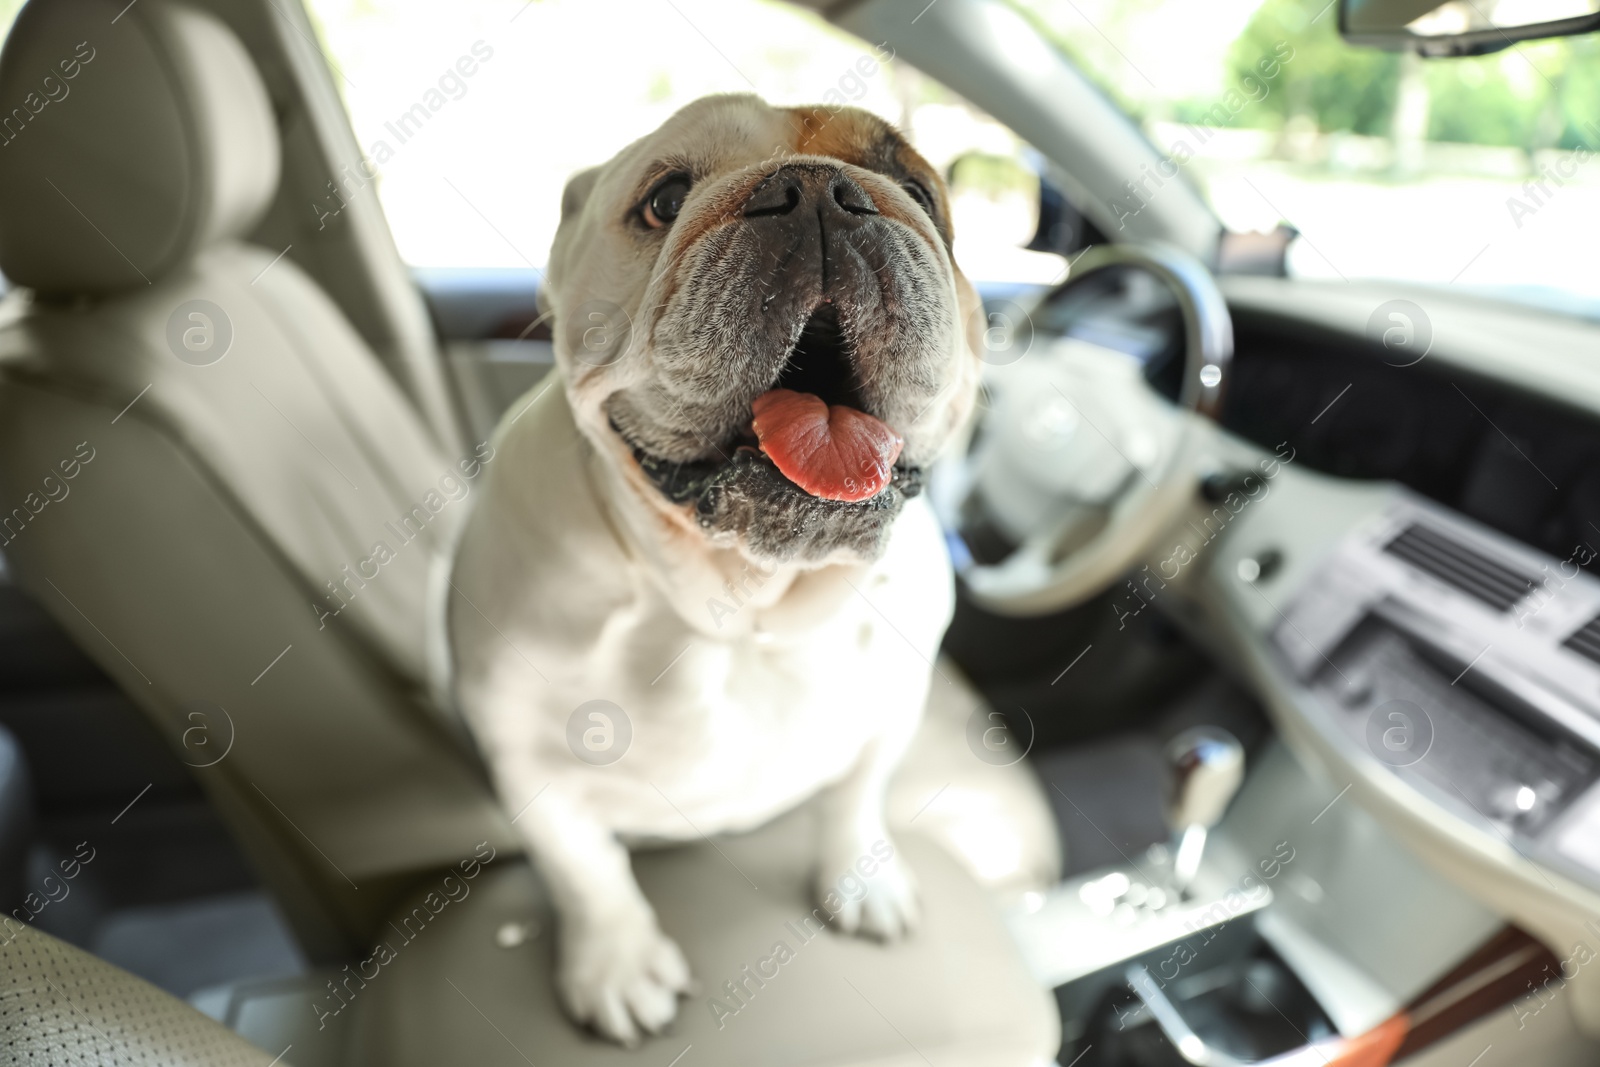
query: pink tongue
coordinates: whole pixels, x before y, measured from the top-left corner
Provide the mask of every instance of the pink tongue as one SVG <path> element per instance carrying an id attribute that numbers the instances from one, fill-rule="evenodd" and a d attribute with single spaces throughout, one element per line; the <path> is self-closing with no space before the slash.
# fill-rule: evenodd
<path id="1" fill-rule="evenodd" d="M 753 427 L 762 450 L 786 477 L 808 493 L 824 499 L 852 502 L 863 501 L 877 494 L 890 480 L 892 466 L 903 448 L 903 439 L 882 421 L 847 406 L 830 406 L 813 394 L 775 388 L 753 400 Z"/>

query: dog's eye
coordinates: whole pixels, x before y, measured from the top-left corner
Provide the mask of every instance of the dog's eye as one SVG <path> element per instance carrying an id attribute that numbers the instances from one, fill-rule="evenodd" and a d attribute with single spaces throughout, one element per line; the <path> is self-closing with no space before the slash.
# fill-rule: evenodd
<path id="1" fill-rule="evenodd" d="M 641 210 L 643 221 L 653 229 L 659 229 L 669 224 L 678 217 L 691 187 L 691 180 L 687 175 L 676 174 L 666 178 L 656 186 L 648 196 Z"/>
<path id="2" fill-rule="evenodd" d="M 931 218 L 935 216 L 932 197 L 926 188 L 919 182 L 913 179 L 908 179 L 901 182 L 901 187 Z"/>

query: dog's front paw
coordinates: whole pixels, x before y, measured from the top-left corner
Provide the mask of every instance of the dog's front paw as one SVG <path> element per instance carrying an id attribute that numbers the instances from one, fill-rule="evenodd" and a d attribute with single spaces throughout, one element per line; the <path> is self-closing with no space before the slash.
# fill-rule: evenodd
<path id="1" fill-rule="evenodd" d="M 628 1047 L 638 1046 L 643 1033 L 657 1034 L 677 1016 L 677 996 L 689 991 L 690 971 L 679 947 L 657 929 L 652 916 L 640 920 L 593 927 L 564 936 L 557 976 L 558 993 L 573 1019 Z"/>
<path id="2" fill-rule="evenodd" d="M 833 916 L 833 923 L 840 932 L 860 935 L 884 941 L 893 941 L 914 932 L 920 917 L 915 879 L 898 854 L 890 851 L 885 859 L 886 842 L 881 839 L 874 846 L 867 848 L 836 847 L 825 853 L 835 858 L 825 861 L 819 872 L 818 899 Z"/>

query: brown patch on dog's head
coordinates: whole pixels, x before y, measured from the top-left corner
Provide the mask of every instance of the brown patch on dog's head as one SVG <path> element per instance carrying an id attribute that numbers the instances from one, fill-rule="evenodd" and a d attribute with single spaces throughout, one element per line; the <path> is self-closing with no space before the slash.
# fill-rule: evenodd
<path id="1" fill-rule="evenodd" d="M 893 516 L 920 485 L 921 472 L 972 408 L 983 323 L 975 291 L 952 260 L 948 193 L 941 178 L 888 122 L 856 108 L 771 108 L 751 95 L 697 100 L 607 164 L 577 176 L 568 188 L 549 272 L 557 354 L 580 428 L 662 514 L 711 541 L 766 559 L 870 558 L 883 548 Z M 894 480 L 872 500 L 850 505 L 811 496 L 779 475 L 749 434 L 751 401 L 773 387 L 791 388 L 869 413 L 893 428 L 906 441 Z"/>
<path id="2" fill-rule="evenodd" d="M 908 191 L 914 201 L 923 196 L 936 225 L 948 248 L 953 238 L 950 225 L 948 188 L 940 175 L 910 144 L 898 130 L 878 115 L 854 109 L 833 110 L 823 107 L 787 108 L 797 124 L 793 145 L 795 153 L 826 156 L 884 175 L 902 184 L 920 187 L 920 193 Z M 891 211 L 898 205 L 888 204 Z"/>

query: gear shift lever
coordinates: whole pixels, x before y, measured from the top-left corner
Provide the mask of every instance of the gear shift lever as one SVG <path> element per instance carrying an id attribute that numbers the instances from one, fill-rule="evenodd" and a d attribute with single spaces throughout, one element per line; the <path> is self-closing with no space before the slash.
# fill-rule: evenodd
<path id="1" fill-rule="evenodd" d="M 1242 783 L 1244 768 L 1243 745 L 1228 732 L 1216 726 L 1197 726 L 1181 732 L 1170 741 L 1164 751 L 1168 773 L 1165 816 L 1173 835 L 1173 887 L 1181 899 L 1188 897 L 1189 888 L 1199 868 L 1209 829 L 1217 824 Z"/>

